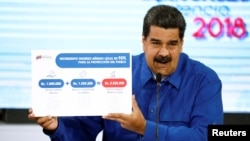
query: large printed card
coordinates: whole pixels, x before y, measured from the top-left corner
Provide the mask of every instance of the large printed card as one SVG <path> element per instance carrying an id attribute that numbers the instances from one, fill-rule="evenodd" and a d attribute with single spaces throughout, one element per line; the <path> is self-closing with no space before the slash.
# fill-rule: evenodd
<path id="1" fill-rule="evenodd" d="M 35 50 L 31 52 L 32 62 L 32 106 L 35 116 L 45 116 L 49 115 L 54 116 L 86 116 L 105 115 L 109 113 L 131 113 L 132 107 L 132 88 L 131 55 L 130 51 L 121 51 L 117 52 L 111 51 L 88 51 L 82 50 L 68 51 L 52 50 Z"/>

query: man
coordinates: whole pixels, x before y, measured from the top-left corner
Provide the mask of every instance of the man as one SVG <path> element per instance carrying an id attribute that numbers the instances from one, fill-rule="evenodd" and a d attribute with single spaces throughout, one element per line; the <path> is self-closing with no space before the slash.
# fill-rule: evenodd
<path id="1" fill-rule="evenodd" d="M 99 132 L 103 130 L 103 141 L 155 141 L 207 141 L 207 126 L 210 124 L 223 124 L 223 112 L 222 97 L 221 93 L 222 85 L 221 81 L 218 76 L 213 70 L 201 63 L 191 59 L 184 53 L 182 53 L 183 40 L 186 26 L 185 20 L 182 14 L 174 7 L 166 5 L 158 5 L 149 9 L 144 19 L 142 40 L 144 53 L 132 57 L 132 92 L 133 96 L 132 101 L 132 114 L 114 113 L 101 117 L 86 117 L 81 116 L 75 117 L 37 117 L 32 113 L 32 109 L 29 110 L 29 119 L 34 120 L 43 127 L 43 132 L 49 136 L 54 141 L 94 141 Z"/>

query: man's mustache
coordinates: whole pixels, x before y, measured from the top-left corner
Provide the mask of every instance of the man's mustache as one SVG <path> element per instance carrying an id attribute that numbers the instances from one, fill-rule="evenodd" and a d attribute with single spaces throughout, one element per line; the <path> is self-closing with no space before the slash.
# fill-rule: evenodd
<path id="1" fill-rule="evenodd" d="M 156 56 L 154 59 L 154 61 L 160 63 L 164 63 L 164 64 L 169 62 L 173 59 L 171 57 L 167 56 L 163 57 L 165 56 Z"/>

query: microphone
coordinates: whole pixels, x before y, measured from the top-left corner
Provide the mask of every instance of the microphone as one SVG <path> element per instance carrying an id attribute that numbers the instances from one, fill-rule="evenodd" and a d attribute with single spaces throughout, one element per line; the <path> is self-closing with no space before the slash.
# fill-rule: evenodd
<path id="1" fill-rule="evenodd" d="M 159 118 L 159 104 L 160 90 L 161 82 L 162 78 L 162 74 L 160 73 L 156 73 L 156 77 L 157 87 L 157 92 L 156 107 L 156 141 L 158 141 L 158 137 L 159 131 L 158 132 L 159 128 L 158 130 Z"/>
<path id="2" fill-rule="evenodd" d="M 157 73 L 156 76 L 157 86 L 160 85 L 162 78 L 162 74 L 161 73 Z"/>

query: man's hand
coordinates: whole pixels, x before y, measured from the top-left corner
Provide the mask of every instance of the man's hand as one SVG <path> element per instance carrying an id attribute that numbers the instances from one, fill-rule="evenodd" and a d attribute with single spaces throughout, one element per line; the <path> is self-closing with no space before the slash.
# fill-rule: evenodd
<path id="1" fill-rule="evenodd" d="M 122 127 L 131 131 L 133 131 L 142 135 L 144 135 L 144 133 L 146 125 L 146 121 L 144 117 L 139 108 L 135 99 L 135 97 L 133 94 L 132 101 L 132 107 L 133 109 L 131 114 L 117 113 L 111 113 L 105 116 L 102 117 L 105 119 L 114 120 L 120 123 Z"/>
<path id="2" fill-rule="evenodd" d="M 58 126 L 58 122 L 57 117 L 46 116 L 44 117 L 35 117 L 35 116 L 32 109 L 29 109 L 28 119 L 35 121 L 38 124 L 43 128 L 46 130 L 48 130 L 52 131 L 56 130 L 57 126 Z"/>

